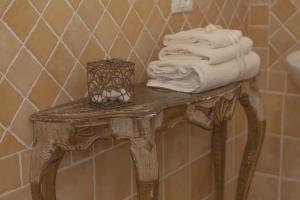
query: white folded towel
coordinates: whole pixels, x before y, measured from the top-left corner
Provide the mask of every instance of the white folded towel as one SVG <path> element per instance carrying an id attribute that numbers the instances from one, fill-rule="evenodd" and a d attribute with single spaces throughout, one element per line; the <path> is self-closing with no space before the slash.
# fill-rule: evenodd
<path id="1" fill-rule="evenodd" d="M 241 51 L 244 55 L 251 51 L 253 44 L 252 40 L 247 37 L 243 37 L 236 45 L 232 45 L 227 47 L 215 49 L 210 49 L 193 45 L 185 44 L 178 44 L 165 47 L 160 51 L 159 56 L 159 60 L 191 60 L 204 61 L 208 64 L 214 65 L 229 61 L 237 57 L 237 56 Z"/>
<path id="2" fill-rule="evenodd" d="M 180 60 L 156 61 L 150 63 L 147 70 L 148 74 L 151 78 L 148 82 L 146 86 L 153 87 L 164 88 L 173 90 L 181 92 L 196 93 L 205 91 L 226 85 L 230 83 L 251 78 L 257 75 L 259 71 L 260 62 L 260 58 L 255 52 L 251 52 L 244 57 L 244 61 L 245 66 L 241 65 L 238 59 L 232 60 L 228 62 L 217 65 L 210 65 L 204 62 L 198 61 L 184 60 L 186 61 Z"/>
<path id="3" fill-rule="evenodd" d="M 222 29 L 221 27 L 213 25 L 209 25 L 205 28 L 198 28 L 186 31 L 185 31 L 170 35 L 166 35 L 164 38 L 163 44 L 166 46 L 180 44 L 192 44 L 200 47 L 213 49 L 216 48 L 221 48 L 226 47 L 232 45 L 232 40 L 236 41 L 240 40 L 242 36 L 242 32 L 238 30 L 236 30 Z"/>

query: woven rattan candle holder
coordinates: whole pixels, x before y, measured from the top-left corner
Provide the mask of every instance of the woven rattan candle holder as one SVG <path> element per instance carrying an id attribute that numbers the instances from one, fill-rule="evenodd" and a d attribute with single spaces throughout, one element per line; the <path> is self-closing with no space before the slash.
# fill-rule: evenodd
<path id="1" fill-rule="evenodd" d="M 104 60 L 93 62 L 87 63 L 88 89 L 88 93 L 89 101 L 91 104 L 99 106 L 106 109 L 115 108 L 125 106 L 134 103 L 134 79 L 135 75 L 134 70 L 134 63 L 125 61 L 120 59 L 110 59 L 108 60 Z"/>

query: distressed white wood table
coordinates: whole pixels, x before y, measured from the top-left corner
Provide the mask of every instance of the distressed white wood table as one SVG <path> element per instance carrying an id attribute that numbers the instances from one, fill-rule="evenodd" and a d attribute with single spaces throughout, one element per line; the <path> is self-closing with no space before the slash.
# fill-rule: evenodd
<path id="1" fill-rule="evenodd" d="M 127 107 L 111 110 L 105 110 L 89 105 L 85 99 L 56 107 L 36 113 L 31 118 L 34 122 L 34 145 L 31 162 L 31 187 L 33 200 L 56 200 L 55 183 L 58 166 L 66 151 L 84 150 L 88 148 L 98 139 L 110 137 L 129 140 L 131 153 L 136 169 L 139 200 L 157 200 L 158 196 L 159 173 L 155 140 L 155 133 L 183 122 L 190 122 L 204 128 L 213 130 L 213 152 L 216 195 L 216 200 L 224 200 L 225 152 L 227 121 L 232 117 L 236 103 L 240 101 L 246 112 L 248 119 L 248 139 L 240 170 L 236 200 L 246 200 L 257 163 L 261 150 L 265 132 L 265 120 L 260 96 L 255 86 L 254 79 L 236 83 L 200 94 L 189 94 L 157 89 L 151 89 L 141 85 L 136 85 L 136 104 Z"/>

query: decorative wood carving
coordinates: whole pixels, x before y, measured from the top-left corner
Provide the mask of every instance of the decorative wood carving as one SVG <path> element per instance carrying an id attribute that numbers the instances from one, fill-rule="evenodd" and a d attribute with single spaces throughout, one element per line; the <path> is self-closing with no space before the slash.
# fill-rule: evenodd
<path id="1" fill-rule="evenodd" d="M 151 89 L 141 85 L 136 85 L 136 104 L 127 107 L 111 110 L 107 110 L 89 105 L 86 99 L 81 100 L 36 113 L 31 118 L 34 122 L 34 130 L 35 142 L 32 155 L 31 168 L 31 184 L 33 200 L 55 200 L 55 179 L 58 166 L 66 151 L 83 150 L 88 148 L 97 139 L 112 137 L 129 140 L 131 153 L 136 169 L 139 200 L 158 200 L 158 185 L 159 181 L 158 166 L 155 138 L 155 133 L 168 128 L 173 127 L 182 122 L 191 122 L 201 127 L 213 130 L 213 149 L 215 176 L 216 196 L 217 200 L 223 200 L 224 196 L 225 145 L 227 120 L 231 119 L 237 100 L 241 97 L 241 101 L 247 111 L 250 123 L 249 130 L 249 141 L 245 153 L 239 180 L 239 187 L 237 199 L 241 200 L 246 198 L 263 140 L 264 124 L 261 104 L 256 89 L 247 81 L 230 85 L 200 94 L 187 94 L 158 89 Z"/>

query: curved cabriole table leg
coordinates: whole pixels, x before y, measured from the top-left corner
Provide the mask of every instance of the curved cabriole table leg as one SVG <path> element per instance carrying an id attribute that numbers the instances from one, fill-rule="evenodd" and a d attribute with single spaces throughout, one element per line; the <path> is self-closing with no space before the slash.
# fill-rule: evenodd
<path id="1" fill-rule="evenodd" d="M 264 139 L 265 133 L 266 122 L 264 114 L 264 110 L 262 105 L 262 101 L 259 93 L 255 85 L 254 81 L 248 84 L 243 88 L 244 90 L 240 99 L 240 102 L 244 109 L 246 113 L 248 122 L 248 140 L 245 149 L 241 164 L 236 197 L 236 200 L 246 200 L 248 197 L 249 191 L 254 174 L 261 151 Z"/>
<path id="2" fill-rule="evenodd" d="M 160 128 L 163 120 L 163 115 L 157 115 L 159 116 L 146 117 L 129 119 L 131 118 L 117 118 L 112 120 L 111 123 L 113 134 L 117 139 L 125 139 L 129 140 L 130 144 L 130 150 L 133 161 L 135 167 L 136 177 L 136 181 L 138 193 L 138 200 L 157 200 L 158 198 L 159 174 L 157 152 L 155 141 L 155 131 Z"/>
<path id="3" fill-rule="evenodd" d="M 221 97 L 210 99 L 209 101 L 197 104 L 198 109 L 194 106 L 190 106 L 187 113 L 189 121 L 201 127 L 209 130 L 213 129 L 212 144 L 212 152 L 214 172 L 215 196 L 217 200 L 224 200 L 225 174 L 226 148 L 227 125 L 229 121 L 232 117 L 237 100 L 239 95 L 239 91 L 235 91 Z"/>
<path id="4" fill-rule="evenodd" d="M 57 148 L 54 152 L 48 151 L 48 148 L 41 144 L 37 144 L 37 146 L 33 149 L 32 156 L 32 167 L 31 182 L 32 200 L 55 200 L 56 198 L 55 185 L 57 170 L 62 159 L 64 154 L 64 152 Z"/>
<path id="5" fill-rule="evenodd" d="M 57 172 L 60 163 L 64 155 L 64 151 L 61 148 L 57 147 L 49 141 L 47 137 L 41 137 L 34 146 L 32 151 L 31 166 L 31 182 L 32 200 L 56 200 L 55 184 Z M 48 132 L 45 129 L 45 124 L 35 123 L 35 132 L 38 133 L 38 132 L 42 134 L 42 136 L 46 136 Z"/>
<path id="6" fill-rule="evenodd" d="M 131 139 L 131 146 L 130 148 L 136 171 L 137 182 L 138 194 L 138 200 L 157 200 L 158 198 L 159 175 L 158 170 L 158 165 L 156 145 L 154 139 L 154 135 L 144 137 L 143 138 Z"/>
<path id="7" fill-rule="evenodd" d="M 63 136 L 63 133 L 67 133 L 71 131 L 68 126 L 64 125 L 63 123 L 59 124 L 52 124 L 40 122 L 34 122 L 34 129 L 35 143 L 33 147 L 31 158 L 31 172 L 30 177 L 32 196 L 32 200 L 56 200 L 56 192 L 55 187 L 57 171 L 60 163 L 63 158 L 65 152 L 63 149 L 56 145 L 55 138 L 58 136 Z"/>
<path id="8" fill-rule="evenodd" d="M 214 125 L 212 141 L 213 162 L 214 166 L 215 186 L 215 191 L 216 191 L 215 195 L 215 199 L 219 200 L 223 200 L 224 198 L 224 191 L 225 177 L 225 173 L 226 145 L 227 121 L 222 121 L 221 123 L 217 123 Z"/>
<path id="9" fill-rule="evenodd" d="M 213 155 L 215 182 L 215 189 L 216 193 L 215 195 L 217 200 L 224 200 L 225 174 L 226 150 L 227 125 L 228 122 L 232 117 L 236 103 L 238 94 L 231 94 L 220 99 L 213 108 L 214 112 L 213 123 L 214 124 L 213 128 L 212 147 Z"/>

